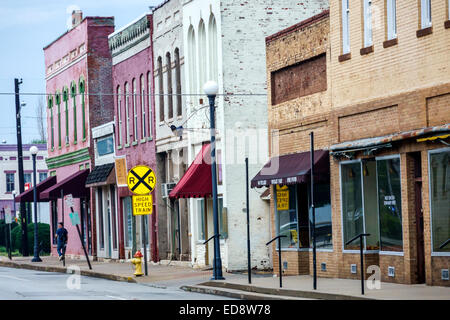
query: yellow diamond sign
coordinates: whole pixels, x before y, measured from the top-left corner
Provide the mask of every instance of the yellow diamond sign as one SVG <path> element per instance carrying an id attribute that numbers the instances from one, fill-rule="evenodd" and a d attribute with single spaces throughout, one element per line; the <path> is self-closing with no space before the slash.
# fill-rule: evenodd
<path id="1" fill-rule="evenodd" d="M 150 193 L 154 190 L 156 183 L 156 177 L 154 171 L 149 167 L 142 165 L 133 167 L 128 173 L 127 178 L 127 183 L 129 190 L 135 194 L 142 195 L 146 195 Z"/>

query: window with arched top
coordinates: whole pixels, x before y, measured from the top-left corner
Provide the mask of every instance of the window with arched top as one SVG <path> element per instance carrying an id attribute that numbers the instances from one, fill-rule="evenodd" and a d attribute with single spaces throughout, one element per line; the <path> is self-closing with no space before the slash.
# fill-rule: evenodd
<path id="1" fill-rule="evenodd" d="M 132 101 L 133 107 L 133 132 L 134 138 L 133 136 L 133 141 L 136 142 L 138 137 L 138 122 L 137 103 L 137 94 L 136 79 L 133 79 L 132 82 L 133 97 Z"/>
<path id="2" fill-rule="evenodd" d="M 66 87 L 63 88 L 63 93 L 62 97 L 65 105 L 65 144 L 67 147 L 69 144 L 69 117 L 68 106 L 69 94 L 69 90 L 66 85 Z"/>
<path id="3" fill-rule="evenodd" d="M 200 20 L 198 32 L 198 49 L 199 77 L 198 81 L 199 79 L 198 87 L 199 93 L 203 92 L 202 88 L 207 80 L 206 78 L 207 74 L 206 75 L 207 69 L 207 62 L 208 64 L 206 50 L 207 50 L 206 35 L 205 25 L 203 21 L 204 20 Z"/>
<path id="4" fill-rule="evenodd" d="M 212 13 L 209 20 L 208 32 L 209 52 L 209 80 L 213 80 L 218 82 L 218 51 L 217 30 L 216 21 L 214 16 Z"/>
<path id="5" fill-rule="evenodd" d="M 130 119 L 129 100 L 129 86 L 128 82 L 125 82 L 124 86 L 125 94 L 124 98 L 125 102 L 125 119 L 126 123 L 125 127 L 126 139 L 126 145 L 129 146 L 130 142 Z"/>
<path id="6" fill-rule="evenodd" d="M 171 55 L 168 51 L 166 54 L 166 63 L 167 83 L 167 91 L 168 111 L 168 118 L 171 119 L 173 118 L 173 99 L 172 92 L 173 94 L 172 85 L 172 68 Z"/>
<path id="7" fill-rule="evenodd" d="M 117 121 L 118 121 L 117 126 L 118 130 L 117 128 L 118 142 L 119 146 L 122 146 L 123 141 L 122 136 L 122 101 L 121 90 L 120 86 L 117 86 L 117 91 L 116 89 L 117 97 Z"/>
<path id="8" fill-rule="evenodd" d="M 58 90 L 55 95 L 55 101 L 57 105 L 57 109 L 58 125 L 58 147 L 61 148 L 61 107 L 61 95 Z"/>
<path id="9" fill-rule="evenodd" d="M 145 139 L 146 137 L 146 115 L 145 100 L 146 94 L 145 87 L 146 89 L 144 76 L 143 73 L 140 77 L 140 83 L 141 87 L 140 94 L 141 114 L 141 139 Z"/>
<path id="10" fill-rule="evenodd" d="M 50 116 L 50 136 L 51 142 L 50 140 L 52 152 L 54 149 L 54 127 L 53 112 L 53 108 L 54 100 L 52 95 L 49 95 L 48 98 L 48 105 Z"/>
<path id="11" fill-rule="evenodd" d="M 85 81 L 83 76 L 81 76 L 79 80 L 79 84 L 78 87 L 81 98 L 82 116 L 82 123 L 83 137 L 83 141 L 87 140 L 86 139 L 86 130 L 85 111 Z"/>
<path id="12" fill-rule="evenodd" d="M 174 52 L 175 64 L 175 73 L 176 93 L 176 104 L 177 116 L 182 116 L 182 106 L 181 85 L 181 70 L 180 55 L 179 50 L 177 47 Z"/>
<path id="13" fill-rule="evenodd" d="M 159 104 L 159 118 L 160 122 L 164 122 L 164 108 L 164 95 L 163 78 L 163 74 L 162 57 L 158 57 L 157 64 L 158 75 L 159 91 L 159 100 L 158 98 Z"/>
<path id="14" fill-rule="evenodd" d="M 188 35 L 187 54 L 188 61 L 189 85 L 190 94 L 194 94 L 197 93 L 197 78 L 196 51 L 196 47 L 195 32 L 193 26 L 191 25 L 188 31 Z"/>
<path id="15" fill-rule="evenodd" d="M 73 128 L 74 144 L 78 143 L 77 142 L 77 112 L 76 105 L 77 87 L 75 81 L 72 81 L 70 88 L 70 94 L 72 99 L 73 105 Z"/>

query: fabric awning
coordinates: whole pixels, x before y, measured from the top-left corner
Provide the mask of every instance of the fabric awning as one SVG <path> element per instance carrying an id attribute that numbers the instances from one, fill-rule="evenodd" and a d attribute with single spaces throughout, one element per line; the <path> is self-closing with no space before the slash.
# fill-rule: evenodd
<path id="1" fill-rule="evenodd" d="M 103 165 L 97 166 L 90 172 L 86 180 L 86 187 L 95 187 L 110 184 L 114 184 L 115 182 L 115 176 L 114 163 L 109 163 Z"/>
<path id="2" fill-rule="evenodd" d="M 290 154 L 271 158 L 270 160 L 251 181 L 251 187 L 267 187 L 276 184 L 284 185 L 305 183 L 309 181 L 310 167 L 310 152 Z M 324 150 L 318 150 L 314 152 L 314 169 L 315 181 L 329 181 L 329 172 L 330 168 L 328 151 Z"/>
<path id="3" fill-rule="evenodd" d="M 61 198 L 61 190 L 63 190 L 63 195 L 71 194 L 75 198 L 83 198 L 89 196 L 89 189 L 85 187 L 86 180 L 89 173 L 89 169 L 79 171 L 64 179 L 53 186 L 41 192 L 40 195 L 41 199 L 56 199 Z"/>
<path id="4" fill-rule="evenodd" d="M 36 185 L 37 195 L 37 202 L 48 202 L 48 200 L 41 199 L 40 194 L 43 191 L 51 187 L 56 184 L 57 181 L 56 176 L 51 176 L 46 179 L 42 181 L 38 184 Z M 15 202 L 34 202 L 34 195 L 33 193 L 34 187 L 15 197 Z"/>
<path id="5" fill-rule="evenodd" d="M 169 198 L 204 198 L 212 196 L 212 181 L 210 149 L 210 144 L 205 144 L 197 155 L 195 159 L 181 179 L 170 193 Z"/>

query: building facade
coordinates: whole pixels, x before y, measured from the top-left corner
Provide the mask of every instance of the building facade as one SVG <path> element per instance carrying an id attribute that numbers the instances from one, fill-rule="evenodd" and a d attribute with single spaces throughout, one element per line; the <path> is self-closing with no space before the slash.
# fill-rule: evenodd
<path id="1" fill-rule="evenodd" d="M 367 269 L 367 277 L 378 271 L 382 281 L 410 284 L 420 283 L 448 286 L 449 246 L 443 246 L 450 236 L 450 225 L 448 184 L 450 121 L 448 63 L 449 59 L 448 22 L 448 1 L 365 1 L 359 2 L 331 1 L 329 16 L 325 13 L 267 38 L 267 64 L 269 95 L 269 126 L 278 130 L 269 140 L 279 144 L 279 154 L 271 148 L 272 159 L 282 155 L 309 151 L 309 133 L 314 132 L 315 148 L 323 151 L 329 164 L 328 173 L 318 173 L 318 177 L 329 178 L 329 195 L 325 202 L 319 180 L 315 188 L 317 259 L 318 276 L 359 279 L 359 242 L 348 242 L 361 233 L 369 234 L 364 240 L 364 264 Z M 292 184 L 274 179 L 271 187 L 273 198 L 271 209 L 274 222 L 273 235 L 286 231 L 290 237 L 283 247 L 283 263 L 287 274 L 312 274 L 311 225 L 301 217 L 301 201 L 286 204 L 291 197 Z M 319 224 L 326 210 L 330 227 L 325 232 Z M 290 225 L 275 222 L 292 210 Z M 304 239 L 310 242 L 303 246 L 301 225 L 310 228 Z M 310 212 L 302 217 L 311 220 Z M 304 188 L 309 199 L 308 187 Z M 305 158 L 306 167 L 311 164 Z"/>
<path id="2" fill-rule="evenodd" d="M 186 102 L 184 86 L 185 63 L 184 59 L 182 1 L 178 0 L 170 0 L 164 2 L 158 7 L 153 10 L 154 31 L 153 36 L 153 54 L 155 93 L 154 97 L 156 114 L 155 115 L 157 171 L 157 188 L 156 193 L 158 200 L 158 225 L 160 230 L 159 237 L 159 251 L 161 259 L 190 261 L 189 219 L 187 201 L 182 198 L 174 200 L 169 197 L 170 192 L 183 176 L 186 170 L 187 150 L 187 131 L 179 129 L 186 126 Z"/>
<path id="3" fill-rule="evenodd" d="M 109 45 L 112 57 L 112 74 L 114 93 L 115 137 L 116 157 L 126 159 L 127 171 L 138 165 L 145 165 L 156 171 L 155 144 L 156 137 L 154 104 L 152 96 L 154 91 L 153 76 L 153 48 L 152 44 L 153 24 L 152 14 L 145 14 L 138 18 L 109 36 Z M 120 258 L 130 258 L 136 250 L 143 250 L 143 238 L 147 244 L 147 256 L 153 261 L 159 261 L 158 246 L 158 227 L 157 197 L 153 194 L 153 213 L 149 216 L 135 217 L 132 212 L 132 192 L 126 187 L 118 186 L 117 207 L 119 211 L 117 216 L 118 222 L 119 241 L 124 243 L 124 249 L 120 254 Z M 147 232 L 143 234 L 142 222 Z"/>
<path id="4" fill-rule="evenodd" d="M 219 94 L 216 98 L 216 124 L 218 173 L 219 213 L 219 228 L 223 266 L 228 270 L 236 270 L 245 269 L 247 265 L 247 249 L 242 244 L 246 237 L 245 156 L 249 157 L 250 175 L 255 175 L 268 158 L 267 136 L 266 79 L 264 68 L 265 54 L 265 45 L 264 40 L 267 35 L 293 24 L 298 17 L 307 18 L 329 6 L 327 1 L 310 1 L 299 3 L 288 1 L 255 1 L 243 3 L 232 1 L 183 1 L 183 37 L 185 52 L 185 91 L 189 94 L 186 102 L 187 108 L 188 164 L 191 164 L 198 154 L 202 155 L 206 145 L 210 140 L 210 128 L 208 100 L 203 91 L 203 86 L 209 79 L 218 82 Z M 213 235 L 213 223 L 212 202 L 206 191 L 189 200 L 189 211 L 191 231 L 191 261 L 196 266 L 212 265 L 213 257 L 213 244 L 211 240 L 206 246 L 202 243 Z M 252 267 L 263 269 L 271 267 L 270 251 L 265 245 L 270 239 L 270 226 L 269 203 L 261 198 L 261 191 L 250 190 L 250 203 Z M 244 10 L 253 14 L 243 14 Z"/>
<path id="5" fill-rule="evenodd" d="M 113 92 L 111 78 L 112 80 L 111 56 L 108 46 L 108 35 L 114 31 L 114 17 L 90 17 L 82 18 L 82 13 L 74 10 L 72 28 L 44 48 L 46 77 L 47 107 L 48 155 L 47 164 L 51 175 L 57 177 L 57 183 L 52 187 L 42 192 L 40 197 L 50 202 L 52 213 L 52 235 L 56 232 L 57 222 L 63 221 L 69 232 L 69 241 L 66 254 L 77 256 L 84 255 L 82 247 L 75 227 L 70 225 L 69 215 L 71 210 L 62 199 L 70 193 L 75 197 L 73 210 L 80 214 L 83 240 L 90 255 L 96 256 L 97 251 L 96 242 L 95 195 L 89 189 L 84 187 L 87 176 L 94 164 L 95 152 L 91 128 L 113 120 L 113 96 L 101 94 Z M 52 247 L 52 254 L 56 254 L 56 242 Z"/>
<path id="6" fill-rule="evenodd" d="M 12 145 L 2 144 L 0 147 L 0 171 L 1 175 L 0 190 L 0 219 L 4 219 L 6 210 L 10 210 L 14 217 L 19 217 L 20 211 L 18 202 L 14 207 L 14 198 L 13 191 L 19 192 L 19 184 L 18 161 L 17 145 Z M 36 166 L 37 174 L 36 181 L 39 183 L 48 178 L 48 169 L 45 161 L 47 157 L 47 149 L 45 144 L 37 144 L 39 151 L 36 157 Z M 33 188 L 33 164 L 32 157 L 29 151 L 31 144 L 23 144 L 23 151 L 24 177 L 24 184 L 29 183 Z M 48 204 L 44 203 L 38 203 L 38 222 L 50 224 L 49 209 Z M 29 223 L 34 221 L 33 205 L 28 205 L 29 211 L 27 218 Z M 28 204 L 22 203 L 26 206 Z"/>

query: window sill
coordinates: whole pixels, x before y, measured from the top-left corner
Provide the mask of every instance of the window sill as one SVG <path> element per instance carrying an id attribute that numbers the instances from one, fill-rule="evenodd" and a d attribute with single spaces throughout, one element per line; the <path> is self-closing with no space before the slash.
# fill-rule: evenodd
<path id="1" fill-rule="evenodd" d="M 125 144 L 125 148 L 129 148 L 131 146 L 129 144 Z"/>
<path id="2" fill-rule="evenodd" d="M 177 120 L 182 120 L 183 118 L 183 116 L 182 115 L 178 115 L 177 118 Z M 449 22 L 450 22 L 450 21 L 449 20 Z"/>
<path id="3" fill-rule="evenodd" d="M 450 257 L 450 252 L 432 252 L 431 255 L 433 257 Z"/>
<path id="4" fill-rule="evenodd" d="M 84 138 L 83 137 L 82 142 L 86 142 L 86 138 Z"/>
<path id="5" fill-rule="evenodd" d="M 117 145 L 117 149 L 120 150 L 123 148 L 123 147 L 119 145 L 118 147 Z"/>
<path id="6" fill-rule="evenodd" d="M 132 146 L 136 146 L 138 143 L 138 141 L 134 141 L 133 143 L 132 141 Z"/>
<path id="7" fill-rule="evenodd" d="M 446 29 L 450 29 L 450 20 L 448 20 L 444 22 L 444 28 Z"/>
<path id="8" fill-rule="evenodd" d="M 77 141 L 74 141 L 73 144 L 76 145 L 77 145 Z"/>
<path id="9" fill-rule="evenodd" d="M 144 138 L 140 140 L 140 143 L 145 143 L 147 140 Z"/>
<path id="10" fill-rule="evenodd" d="M 394 46 L 398 44 L 398 39 L 396 38 L 393 39 L 384 41 L 383 44 L 383 48 L 388 48 Z"/>
<path id="11" fill-rule="evenodd" d="M 383 255 L 396 256 L 404 256 L 404 252 L 396 251 L 379 251 L 379 255 Z"/>
<path id="12" fill-rule="evenodd" d="M 343 62 L 351 59 L 351 53 L 346 53 L 348 54 L 343 54 L 338 57 L 339 62 Z"/>
<path id="13" fill-rule="evenodd" d="M 371 46 L 360 49 L 360 54 L 362 55 L 366 55 L 374 52 L 374 47 L 373 45 Z"/>
<path id="14" fill-rule="evenodd" d="M 432 34 L 433 30 L 432 27 L 427 27 L 429 28 L 425 28 L 423 29 L 417 30 L 416 34 L 417 38 L 423 37 L 428 35 Z"/>
<path id="15" fill-rule="evenodd" d="M 164 126 L 165 124 L 165 122 L 164 121 L 160 121 L 159 124 L 159 126 Z"/>
<path id="16" fill-rule="evenodd" d="M 148 137 L 147 140 L 148 141 L 153 141 L 153 138 L 152 137 Z"/>

